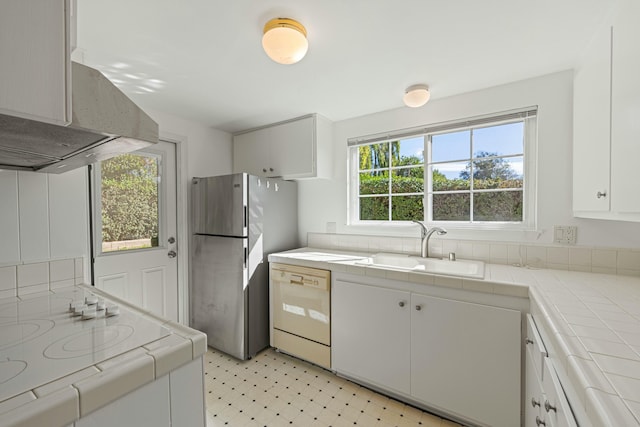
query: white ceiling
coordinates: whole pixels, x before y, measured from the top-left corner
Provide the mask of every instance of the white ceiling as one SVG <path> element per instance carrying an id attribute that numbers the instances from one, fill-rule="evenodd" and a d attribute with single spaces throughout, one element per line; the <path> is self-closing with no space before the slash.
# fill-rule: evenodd
<path id="1" fill-rule="evenodd" d="M 78 50 L 73 57 L 101 70 L 136 102 L 145 107 L 165 112 L 229 132 L 234 132 L 311 113 L 319 113 L 335 121 L 400 107 L 405 87 L 417 83 L 427 83 L 435 99 L 571 68 L 615 0 L 188 0 L 80 0 L 78 6 Z M 288 17 L 300 21 L 307 29 L 310 48 L 307 55 L 299 64 L 281 65 L 271 61 L 261 49 L 262 27 L 273 17 Z"/>

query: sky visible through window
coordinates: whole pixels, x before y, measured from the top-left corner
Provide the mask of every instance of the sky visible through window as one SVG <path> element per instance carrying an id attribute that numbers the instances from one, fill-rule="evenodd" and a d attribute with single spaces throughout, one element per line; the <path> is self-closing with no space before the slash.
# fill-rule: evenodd
<path id="1" fill-rule="evenodd" d="M 474 129 L 473 150 L 474 157 L 481 152 L 495 153 L 499 155 L 519 155 L 518 157 L 505 159 L 513 171 L 522 177 L 523 171 L 523 160 L 521 156 L 523 152 L 523 138 L 524 122 L 518 122 L 501 125 Z M 460 172 L 464 170 L 468 163 L 471 142 L 469 130 L 454 132 L 432 136 L 432 162 L 451 162 L 433 166 L 449 179 L 454 179 L 459 177 Z M 424 136 L 420 136 L 402 140 L 400 147 L 400 156 L 416 156 L 424 161 L 423 153 L 424 145 Z M 455 160 L 461 160 L 456 164 Z"/>

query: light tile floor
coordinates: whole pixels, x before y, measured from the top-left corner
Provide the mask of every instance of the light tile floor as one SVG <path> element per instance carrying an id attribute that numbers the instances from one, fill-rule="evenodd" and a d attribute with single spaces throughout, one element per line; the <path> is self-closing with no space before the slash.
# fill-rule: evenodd
<path id="1" fill-rule="evenodd" d="M 231 426 L 270 427 L 292 426 L 313 427 L 380 426 L 400 427 L 411 426 L 438 427 L 458 427 L 458 424 L 445 420 L 360 386 L 321 368 L 271 349 L 264 350 L 251 360 L 240 361 L 210 348 L 205 357 L 205 393 L 207 409 L 207 427 Z"/>

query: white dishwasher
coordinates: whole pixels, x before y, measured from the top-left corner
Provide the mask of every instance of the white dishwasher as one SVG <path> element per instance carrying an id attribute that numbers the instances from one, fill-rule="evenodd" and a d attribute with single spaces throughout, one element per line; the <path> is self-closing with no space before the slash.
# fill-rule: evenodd
<path id="1" fill-rule="evenodd" d="M 301 358 L 328 369 L 331 369 L 331 351 L 330 292 L 331 286 L 330 271 L 276 263 L 270 263 L 270 340 L 271 346 L 281 351 Z"/>

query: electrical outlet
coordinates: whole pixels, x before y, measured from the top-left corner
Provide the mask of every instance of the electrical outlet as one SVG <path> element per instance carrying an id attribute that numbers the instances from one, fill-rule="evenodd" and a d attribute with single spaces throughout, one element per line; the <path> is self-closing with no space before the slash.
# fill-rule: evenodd
<path id="1" fill-rule="evenodd" d="M 554 226 L 554 243 L 569 245 L 575 245 L 577 238 L 577 226 Z"/>

